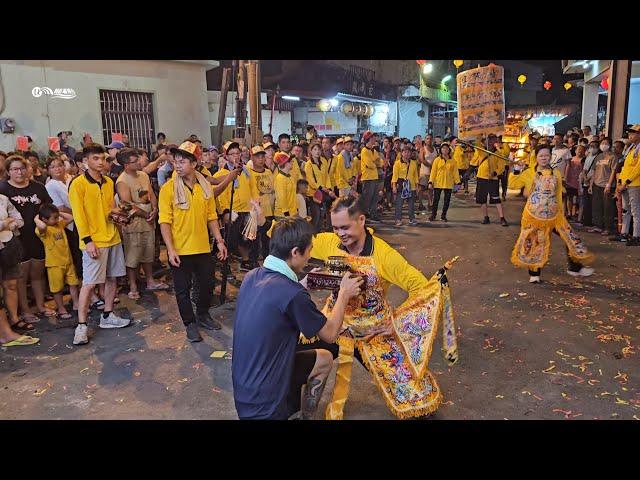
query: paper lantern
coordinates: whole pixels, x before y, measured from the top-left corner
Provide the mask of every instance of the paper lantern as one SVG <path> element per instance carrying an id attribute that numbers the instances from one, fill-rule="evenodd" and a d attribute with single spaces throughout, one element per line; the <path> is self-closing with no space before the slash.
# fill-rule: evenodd
<path id="1" fill-rule="evenodd" d="M 566 82 L 564 85 L 565 90 L 567 91 L 571 89 L 573 85 L 570 82 Z"/>
<path id="2" fill-rule="evenodd" d="M 464 61 L 462 60 L 454 60 L 453 63 L 456 68 L 457 69 L 458 69 L 463 65 Z"/>
<path id="3" fill-rule="evenodd" d="M 426 62 L 426 60 L 416 60 L 416 63 L 419 65 L 424 65 Z"/>
<path id="4" fill-rule="evenodd" d="M 546 81 L 543 86 L 544 86 L 544 87 L 547 91 L 551 89 L 552 87 L 552 83 L 550 81 Z"/>
<path id="5" fill-rule="evenodd" d="M 527 78 L 525 75 L 521 74 L 522 75 L 519 75 L 517 79 L 521 86 L 526 82 Z"/>
<path id="6" fill-rule="evenodd" d="M 608 77 L 604 77 L 601 82 L 600 84 L 601 86 L 604 90 L 608 90 L 609 88 L 609 86 Z"/>

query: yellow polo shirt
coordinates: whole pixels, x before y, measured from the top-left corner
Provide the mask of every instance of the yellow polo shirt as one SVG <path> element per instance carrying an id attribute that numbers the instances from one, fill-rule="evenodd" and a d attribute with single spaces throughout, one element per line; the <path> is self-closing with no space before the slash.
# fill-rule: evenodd
<path id="1" fill-rule="evenodd" d="M 121 238 L 115 224 L 108 218 L 112 208 L 115 204 L 114 198 L 115 194 L 113 181 L 108 177 L 102 175 L 102 183 L 95 181 L 88 172 L 73 179 L 69 187 L 69 199 L 80 242 L 80 249 L 84 250 L 86 246 L 84 240 L 90 238 L 98 248 L 105 248 L 121 243 Z"/>
<path id="2" fill-rule="evenodd" d="M 378 167 L 382 166 L 382 161 L 376 151 L 363 147 L 361 151 L 361 160 L 360 164 L 361 174 L 361 181 L 370 180 L 378 180 Z"/>
<path id="3" fill-rule="evenodd" d="M 298 211 L 296 193 L 296 187 L 290 174 L 286 174 L 282 172 L 277 172 L 275 178 L 275 201 L 274 214 L 276 217 L 291 216 L 296 216 Z"/>
<path id="4" fill-rule="evenodd" d="M 624 185 L 629 179 L 630 183 L 627 185 L 635 187 L 640 186 L 640 146 L 634 146 L 628 153 L 625 158 L 622 170 L 620 175 L 620 179 Z"/>
<path id="5" fill-rule="evenodd" d="M 439 156 L 434 161 L 429 178 L 429 182 L 432 183 L 434 188 L 441 189 L 452 189 L 454 185 L 460 183 L 460 179 L 456 161 L 452 159 L 446 160 Z"/>
<path id="6" fill-rule="evenodd" d="M 210 253 L 211 247 L 209 239 L 208 221 L 217 220 L 216 206 L 213 196 L 207 200 L 201 187 L 197 182 L 191 192 L 187 187 L 185 192 L 189 200 L 189 208 L 185 210 L 178 208 L 174 205 L 174 180 L 170 179 L 160 190 L 159 201 L 159 224 L 170 224 L 174 246 L 178 255 L 192 255 L 206 253 Z"/>
<path id="7" fill-rule="evenodd" d="M 220 215 L 226 210 L 229 210 L 230 204 L 231 192 L 232 182 L 215 198 L 217 214 Z M 217 171 L 213 176 L 215 178 L 224 177 L 231 172 L 227 168 L 222 168 Z"/>

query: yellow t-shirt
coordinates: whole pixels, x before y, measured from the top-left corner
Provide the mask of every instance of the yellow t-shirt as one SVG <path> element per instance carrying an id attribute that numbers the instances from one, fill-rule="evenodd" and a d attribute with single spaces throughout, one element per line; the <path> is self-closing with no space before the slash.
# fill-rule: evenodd
<path id="1" fill-rule="evenodd" d="M 457 144 L 453 153 L 453 158 L 455 162 L 458 169 L 460 170 L 464 170 L 469 168 L 468 158 L 465 154 L 463 147 Z"/>
<path id="2" fill-rule="evenodd" d="M 237 188 L 235 186 L 233 210 L 238 213 L 245 213 L 250 211 L 250 205 L 249 203 L 251 199 L 258 199 L 259 197 L 258 193 L 255 187 L 255 182 L 251 180 L 251 175 L 253 175 L 253 171 L 245 167 L 238 177 L 232 182 L 233 186 L 237 181 Z"/>
<path id="3" fill-rule="evenodd" d="M 360 164 L 361 174 L 361 181 L 370 180 L 378 180 L 378 167 L 382 166 L 382 161 L 377 152 L 366 147 L 363 147 L 361 151 L 361 160 Z"/>
<path id="4" fill-rule="evenodd" d="M 380 238 L 373 236 L 373 249 L 371 254 L 374 259 L 375 266 L 381 278 L 381 285 L 385 294 L 392 283 L 412 295 L 416 295 L 422 292 L 428 286 L 428 281 L 422 273 L 407 262 L 404 257 Z M 314 236 L 311 257 L 325 261 L 331 256 L 343 256 L 347 253 L 340 247 L 341 243 L 339 237 L 334 233 L 320 233 Z"/>
<path id="5" fill-rule="evenodd" d="M 320 161 L 324 161 L 327 165 L 327 183 L 326 188 L 333 189 L 336 185 L 336 176 L 337 160 L 333 157 L 329 159 L 323 156 Z"/>
<path id="6" fill-rule="evenodd" d="M 275 177 L 275 201 L 274 214 L 276 217 L 289 216 L 296 216 L 298 211 L 296 192 L 296 186 L 293 182 L 293 178 L 288 174 L 282 172 L 278 172 Z"/>
<path id="7" fill-rule="evenodd" d="M 352 159 L 351 165 L 347 168 L 345 161 L 341 153 L 334 157 L 335 171 L 335 185 L 340 189 L 345 189 L 350 188 L 349 181 L 352 178 L 356 176 L 354 168 L 356 162 Z"/>
<path id="8" fill-rule="evenodd" d="M 477 178 L 486 179 L 497 180 L 497 174 L 500 174 L 498 162 L 498 158 L 492 155 L 482 152 L 482 156 L 479 159 L 478 167 Z"/>
<path id="9" fill-rule="evenodd" d="M 434 188 L 441 189 L 452 189 L 454 185 L 460 183 L 460 179 L 456 162 L 452 159 L 446 160 L 439 156 L 434 161 L 429 178 L 429 182 L 432 183 Z"/>
<path id="10" fill-rule="evenodd" d="M 630 180 L 629 186 L 633 186 L 635 187 L 640 186 L 640 146 L 635 146 L 626 155 L 620 177 L 623 184 Z"/>
<path id="11" fill-rule="evenodd" d="M 250 170 L 253 188 L 257 193 L 259 197 L 259 201 L 265 217 L 270 217 L 274 215 L 275 194 L 273 173 L 267 168 L 262 172 L 258 172 L 254 170 Z"/>
<path id="12" fill-rule="evenodd" d="M 216 210 L 219 217 L 225 210 L 229 210 L 230 206 L 230 202 L 231 194 L 232 182 L 215 198 Z M 212 176 L 215 178 L 224 177 L 231 172 L 225 168 L 221 168 Z"/>
<path id="13" fill-rule="evenodd" d="M 298 160 L 294 157 L 290 157 L 292 158 L 292 167 L 290 173 L 291 177 L 293 178 L 294 184 L 298 185 L 297 184 L 297 181 L 304 177 L 303 176 L 303 175 L 300 168 Z"/>
<path id="14" fill-rule="evenodd" d="M 419 178 L 418 162 L 414 160 L 410 160 L 407 164 L 401 160 L 396 160 L 394 163 L 391 182 L 393 184 L 397 183 L 399 179 L 409 179 L 410 190 L 416 190 Z"/>
<path id="15" fill-rule="evenodd" d="M 159 224 L 170 224 L 174 246 L 178 255 L 192 255 L 211 252 L 211 246 L 209 240 L 208 221 L 217 220 L 216 206 L 213 196 L 207 200 L 200 185 L 196 183 L 191 191 L 186 187 L 186 194 L 189 200 L 189 208 L 186 210 L 178 208 L 174 205 L 174 180 L 172 179 L 164 184 L 160 191 L 159 200 Z"/>
<path id="16" fill-rule="evenodd" d="M 69 187 L 69 199 L 75 224 L 80 240 L 80 249 L 84 250 L 86 246 L 83 239 L 89 236 L 97 248 L 105 248 L 121 243 L 121 238 L 115 224 L 108 218 L 112 208 L 115 204 L 114 198 L 115 194 L 113 181 L 108 177 L 102 176 L 102 184 L 97 182 L 86 172 L 73 179 Z"/>
<path id="17" fill-rule="evenodd" d="M 70 251 L 66 234 L 64 230 L 67 224 L 65 220 L 60 220 L 56 226 L 48 226 L 43 234 L 36 226 L 35 232 L 42 242 L 45 249 L 45 267 L 63 267 L 71 264 L 72 262 Z"/>
<path id="18" fill-rule="evenodd" d="M 327 177 L 328 171 L 328 165 L 325 159 L 321 158 L 319 167 L 313 163 L 310 159 L 305 163 L 304 168 L 306 179 L 309 183 L 307 193 L 307 197 L 312 197 L 318 189 L 320 187 L 328 188 L 329 182 Z"/>

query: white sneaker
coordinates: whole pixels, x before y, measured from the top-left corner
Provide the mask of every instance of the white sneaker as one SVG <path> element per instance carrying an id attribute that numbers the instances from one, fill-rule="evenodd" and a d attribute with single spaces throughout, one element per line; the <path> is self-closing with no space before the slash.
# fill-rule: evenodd
<path id="1" fill-rule="evenodd" d="M 75 330 L 73 342 L 74 345 L 78 345 L 87 344 L 89 341 L 87 333 L 87 324 L 78 324 Z"/>
<path id="2" fill-rule="evenodd" d="M 589 267 L 582 267 L 579 271 L 575 272 L 567 270 L 568 274 L 574 277 L 587 277 L 591 276 L 594 272 L 595 271 L 593 268 Z"/>
<path id="3" fill-rule="evenodd" d="M 530 276 L 529 283 L 540 283 L 541 281 L 540 276 Z"/>
<path id="4" fill-rule="evenodd" d="M 110 312 L 107 318 L 101 317 L 100 323 L 99 327 L 104 329 L 115 328 L 120 328 L 128 326 L 131 320 L 119 317 L 112 312 Z"/>

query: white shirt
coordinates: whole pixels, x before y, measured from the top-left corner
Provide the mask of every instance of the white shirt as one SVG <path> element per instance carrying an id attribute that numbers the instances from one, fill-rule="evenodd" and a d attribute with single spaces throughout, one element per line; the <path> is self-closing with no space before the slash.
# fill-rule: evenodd
<path id="1" fill-rule="evenodd" d="M 564 173 L 567 162 L 571 160 L 571 150 L 563 145 L 561 146 L 553 148 L 551 157 L 550 166 L 559 170 L 564 178 Z"/>
<path id="2" fill-rule="evenodd" d="M 72 176 L 67 176 L 66 181 L 54 180 L 53 178 L 49 178 L 45 186 L 48 193 L 52 200 L 54 205 L 59 206 L 63 206 L 71 209 L 68 192 L 68 187 L 72 179 Z M 74 227 L 74 223 L 72 222 L 67 225 L 66 228 L 73 232 Z"/>

